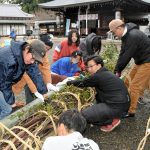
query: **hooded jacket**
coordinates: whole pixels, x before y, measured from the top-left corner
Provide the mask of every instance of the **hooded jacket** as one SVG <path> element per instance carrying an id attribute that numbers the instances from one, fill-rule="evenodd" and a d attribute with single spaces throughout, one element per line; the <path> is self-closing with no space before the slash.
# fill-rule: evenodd
<path id="1" fill-rule="evenodd" d="M 127 33 L 121 38 L 122 42 L 121 49 L 117 63 L 115 68 L 115 72 L 120 72 L 124 69 L 131 59 L 132 57 L 134 60 L 136 65 L 139 65 L 150 62 L 150 40 L 143 32 L 139 30 L 136 24 L 132 23 L 127 23 L 126 25 L 127 29 Z"/>
<path id="2" fill-rule="evenodd" d="M 32 80 L 36 79 L 40 84 L 36 85 L 36 87 L 41 88 L 43 89 L 42 85 L 43 81 L 42 77 L 39 74 L 39 72 L 35 66 L 36 66 L 35 64 L 29 65 L 28 64 L 28 69 L 27 71 L 27 67 L 24 62 L 23 58 L 22 47 L 25 43 L 26 42 L 16 41 L 18 42 L 13 42 L 12 41 L 11 46 L 4 47 L 0 49 L 0 86 L 0 90 L 4 95 L 4 97 L 7 103 L 11 105 L 12 104 L 15 102 L 14 93 L 13 95 L 12 89 L 12 85 L 18 82 L 22 77 L 25 71 L 29 74 Z M 31 70 L 35 70 L 34 72 Z M 45 89 L 47 88 L 45 87 L 44 87 Z M 36 70 L 36 74 L 35 72 Z"/>
<path id="3" fill-rule="evenodd" d="M 14 96 L 11 88 L 12 84 L 13 84 L 19 81 L 21 78 L 25 70 L 25 66 L 23 58 L 22 49 L 22 45 L 26 42 L 12 42 L 11 45 L 6 47 L 0 48 L 0 91 L 2 91 L 5 99 L 8 104 L 13 104 L 14 102 Z"/>
<path id="4" fill-rule="evenodd" d="M 40 81 L 38 77 L 38 81 L 39 80 L 38 83 L 34 84 L 34 82 L 37 80 L 33 81 L 32 82 L 33 78 L 33 76 L 31 81 L 31 79 L 27 73 L 24 73 L 24 74 L 20 81 L 13 85 L 12 88 L 14 93 L 16 94 L 20 94 L 20 93 L 23 89 L 26 84 L 27 84 L 31 92 L 34 93 L 38 91 L 38 92 L 41 92 L 41 94 L 45 94 L 47 92 L 46 85 L 47 83 L 51 83 L 52 82 L 51 80 L 51 76 L 50 69 L 49 71 L 50 65 L 48 60 L 48 56 L 46 54 L 45 57 L 43 59 L 43 64 L 38 64 L 37 73 L 35 73 L 36 78 L 37 78 L 37 74 L 40 74 L 41 71 L 42 79 L 43 79 L 42 84 Z M 32 69 L 30 72 L 31 75 L 30 76 L 33 74 Z M 37 85 L 38 85 L 40 86 L 36 88 Z M 44 80 L 45 86 L 43 83 Z M 35 71 L 35 66 L 34 69 Z M 39 91 L 38 90 L 39 88 Z"/>
<path id="5" fill-rule="evenodd" d="M 79 47 L 83 54 L 83 56 L 84 60 L 87 56 L 95 54 L 94 53 L 94 52 L 92 48 L 92 43 L 93 39 L 97 36 L 96 35 L 95 33 L 92 33 L 88 35 L 85 39 L 81 40 Z"/>

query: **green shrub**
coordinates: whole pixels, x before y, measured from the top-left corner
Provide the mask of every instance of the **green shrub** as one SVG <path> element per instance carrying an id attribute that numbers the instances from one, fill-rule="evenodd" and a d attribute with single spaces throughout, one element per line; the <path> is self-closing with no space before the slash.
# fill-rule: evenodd
<path id="1" fill-rule="evenodd" d="M 118 52 L 116 44 L 113 42 L 105 44 L 104 43 L 102 53 L 100 54 L 104 61 L 104 66 L 109 70 L 113 72 L 118 58 L 119 52 Z"/>

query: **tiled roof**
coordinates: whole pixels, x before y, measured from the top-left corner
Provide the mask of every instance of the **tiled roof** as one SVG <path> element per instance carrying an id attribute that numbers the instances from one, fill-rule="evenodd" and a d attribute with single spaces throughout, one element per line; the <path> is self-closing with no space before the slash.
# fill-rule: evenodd
<path id="1" fill-rule="evenodd" d="M 112 2 L 116 0 L 52 0 L 52 1 L 44 3 L 39 4 L 40 7 L 47 8 L 53 8 L 68 7 L 77 6 L 81 6 L 93 3 L 97 3 Z M 134 0 L 135 4 L 137 2 L 144 5 L 150 6 L 150 0 Z M 125 0 L 127 1 L 129 0 Z"/>
<path id="2" fill-rule="evenodd" d="M 61 7 L 74 6 L 78 5 L 79 7 L 79 4 L 84 5 L 86 5 L 92 3 L 108 2 L 114 1 L 112 0 L 54 0 L 46 3 L 42 3 L 38 5 L 41 7 L 46 8 L 56 8 Z"/>
<path id="3" fill-rule="evenodd" d="M 18 5 L 14 4 L 0 4 L 0 17 L 18 17 L 29 18 L 34 16 L 31 14 L 26 13 L 21 10 Z"/>

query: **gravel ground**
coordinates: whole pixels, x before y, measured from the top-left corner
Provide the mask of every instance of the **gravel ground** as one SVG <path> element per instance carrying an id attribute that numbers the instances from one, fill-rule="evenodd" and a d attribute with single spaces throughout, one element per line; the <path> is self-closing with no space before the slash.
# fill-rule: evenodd
<path id="1" fill-rule="evenodd" d="M 97 142 L 101 149 L 102 150 L 136 150 L 138 146 L 139 143 L 144 136 L 148 119 L 150 116 L 150 97 L 145 99 L 149 100 L 148 101 L 147 103 L 143 104 L 138 104 L 138 106 L 137 110 L 136 117 L 132 118 L 124 119 L 121 120 L 121 124 L 113 131 L 109 133 L 103 133 L 98 126 L 95 126 L 87 128 L 87 130 L 85 134 L 88 138 L 91 138 Z M 144 150 L 150 150 L 150 138 L 148 138 Z"/>
<path id="2" fill-rule="evenodd" d="M 121 125 L 116 128 L 113 132 L 109 133 L 103 133 L 98 126 L 92 126 L 92 128 L 89 124 L 88 127 L 85 133 L 85 136 L 92 139 L 96 142 L 97 142 L 101 149 L 102 150 L 136 150 L 140 141 L 144 136 L 148 119 L 150 116 L 150 95 L 148 91 L 144 96 L 144 100 L 142 104 L 138 104 L 137 113 L 136 112 L 136 117 L 132 118 L 124 119 L 121 121 Z M 15 97 L 17 98 L 15 99 L 24 101 L 25 100 L 24 91 L 18 96 Z M 144 150 L 150 150 L 150 138 L 148 138 Z M 62 40 L 62 38 L 60 39 L 55 38 L 53 39 L 54 43 L 54 47 L 52 48 L 54 49 L 57 44 Z M 52 61 L 51 59 L 52 57 L 53 50 L 51 50 L 50 50 L 49 55 L 49 59 L 51 63 Z"/>

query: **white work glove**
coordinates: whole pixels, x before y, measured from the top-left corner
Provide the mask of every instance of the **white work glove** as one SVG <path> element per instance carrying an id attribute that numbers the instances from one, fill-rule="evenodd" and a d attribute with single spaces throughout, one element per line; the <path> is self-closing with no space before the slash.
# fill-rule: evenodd
<path id="1" fill-rule="evenodd" d="M 50 83 L 47 83 L 47 86 L 48 92 L 51 91 L 53 91 L 58 92 L 59 90 L 59 88 L 55 86 Z"/>
<path id="2" fill-rule="evenodd" d="M 34 95 L 38 98 L 42 100 L 42 102 L 44 102 L 44 98 L 43 95 L 38 92 L 35 92 Z"/>

